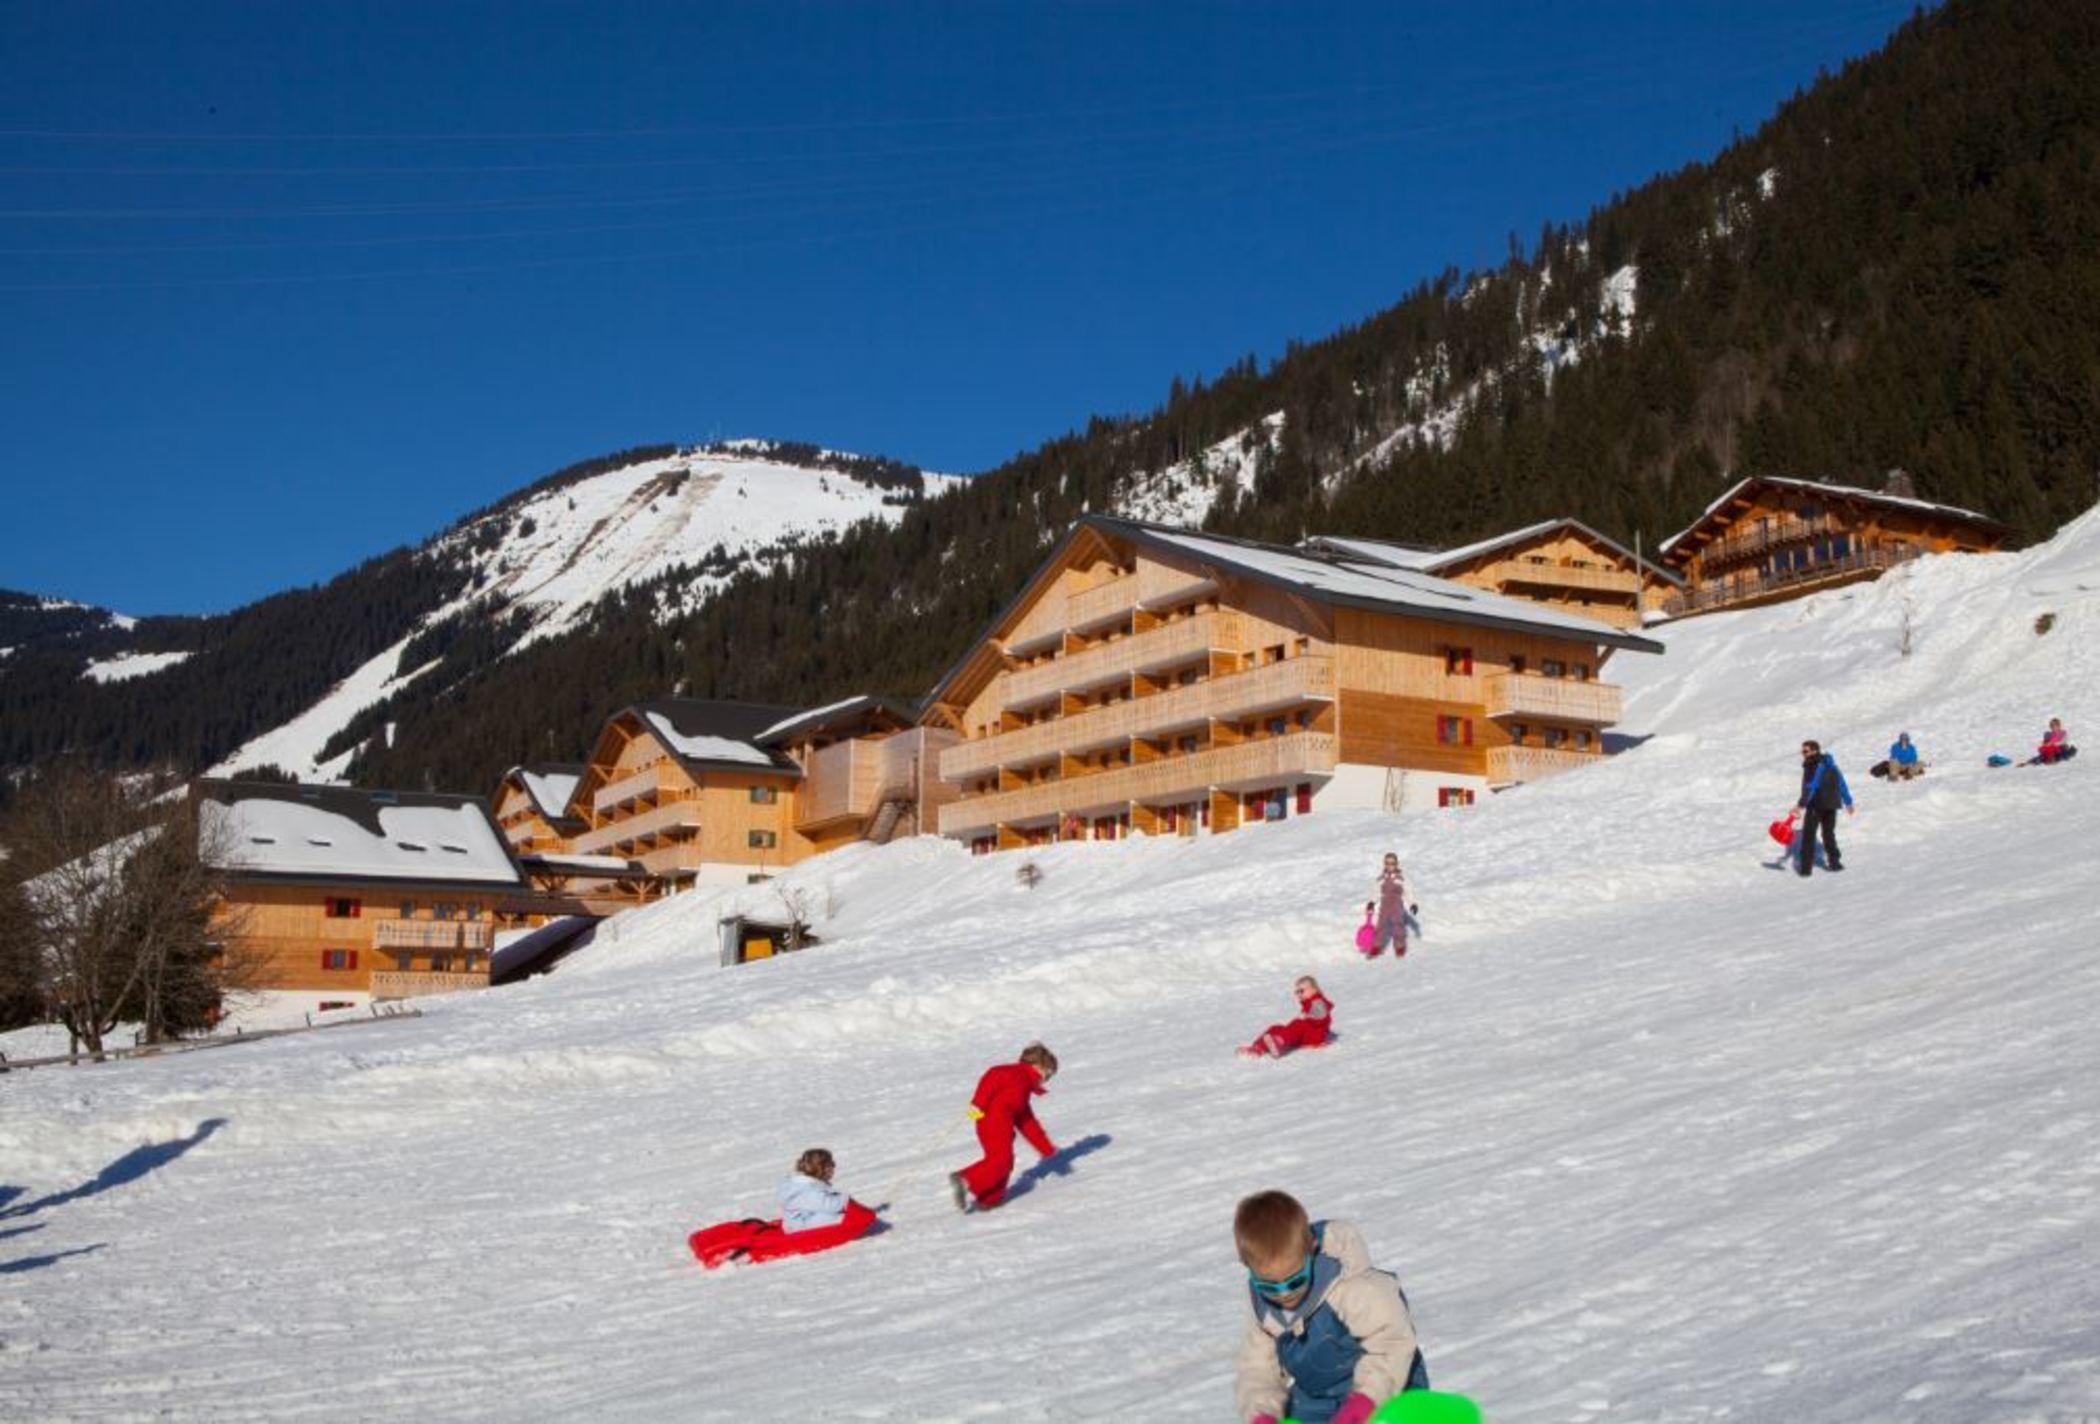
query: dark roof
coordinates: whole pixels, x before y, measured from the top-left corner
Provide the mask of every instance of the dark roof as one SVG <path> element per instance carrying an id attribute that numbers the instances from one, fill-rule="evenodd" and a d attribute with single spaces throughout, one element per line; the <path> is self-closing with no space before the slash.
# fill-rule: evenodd
<path id="1" fill-rule="evenodd" d="M 646 723 L 684 767 L 752 771 L 774 770 L 799 776 L 801 770 L 789 757 L 753 742 L 757 735 L 804 710 L 793 706 L 722 700 L 680 699 L 653 699 L 622 709 L 614 718 L 631 714 Z M 651 719 L 661 717 L 678 739 L 710 738 L 742 744 L 751 750 L 752 757 L 714 756 L 692 750 L 667 737 Z"/>
<path id="2" fill-rule="evenodd" d="M 1821 498 L 1871 504 L 1976 525 L 2008 537 L 2017 533 L 2014 527 L 1968 509 L 1885 492 L 1783 476 L 1755 475 L 1740 479 L 1715 499 L 1690 525 L 1661 543 L 1658 558 L 1669 559 L 1678 556 L 1681 543 L 1733 501 L 1743 490 L 1755 485 L 1767 485 L 1816 495 Z"/>
<path id="3" fill-rule="evenodd" d="M 1681 576 L 1652 560 L 1644 561 L 1631 549 L 1573 517 L 1565 516 L 1538 522 L 1464 545 L 1445 549 L 1391 541 L 1322 535 L 1306 540 L 1300 548 L 1331 551 L 1345 558 L 1363 557 L 1366 550 L 1375 559 L 1377 550 L 1389 549 L 1399 556 L 1390 561 L 1398 566 L 1435 574 L 1511 546 L 1528 542 L 1558 530 L 1571 529 L 1606 547 L 1619 557 L 1678 585 L 1685 583 Z"/>
<path id="4" fill-rule="evenodd" d="M 859 695 L 830 705 L 789 717 L 764 730 L 756 739 L 760 746 L 777 747 L 799 736 L 817 735 L 848 728 L 885 713 L 909 727 L 917 722 L 917 707 L 893 699 L 874 695 Z"/>
<path id="5" fill-rule="evenodd" d="M 1297 548 L 1099 514 L 1082 515 L 1053 546 L 1037 569 L 939 680 L 925 700 L 930 706 L 1020 605 L 1043 572 L 1084 529 L 1184 557 L 1219 564 L 1244 577 L 1278 587 L 1328 605 L 1584 641 L 1634 651 L 1661 653 L 1665 647 L 1656 641 L 1591 620 L 1416 571 L 1381 567 L 1323 550 Z"/>

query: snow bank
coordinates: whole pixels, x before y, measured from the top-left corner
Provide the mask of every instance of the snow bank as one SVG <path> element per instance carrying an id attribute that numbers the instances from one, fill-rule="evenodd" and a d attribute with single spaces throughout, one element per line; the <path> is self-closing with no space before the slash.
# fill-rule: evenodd
<path id="1" fill-rule="evenodd" d="M 1242 1288 L 1228 1233 L 1237 1197 L 1276 1184 L 1359 1224 L 1413 1299 L 1435 1380 L 1477 1394 L 1500 1421 L 2041 1420 L 2100 1412 L 2092 1282 L 2100 1279 L 2099 957 L 2092 954 L 2098 753 L 2060 768 L 1986 771 L 1987 752 L 2022 750 L 2052 712 L 2081 732 L 2100 682 L 2100 526 L 2090 517 L 2033 553 L 1927 560 L 1873 585 L 1658 629 L 1670 653 L 1613 662 L 1629 693 L 1622 756 L 1454 814 L 1324 814 L 1211 839 L 1063 845 L 1032 853 L 1041 884 L 1019 886 L 1020 853 L 978 859 L 931 839 L 833 853 L 765 885 L 698 892 L 621 916 L 551 977 L 429 1003 L 427 1017 L 148 1064 L 28 1074 L 6 1082 L 0 1178 L 19 1188 L 0 1248 L 0 1399 L 26 1418 L 146 1410 L 166 1418 L 427 1417 L 1224 1419 Z M 959 1113 L 979 1069 L 1040 1035 L 1066 1065 L 1040 1109 L 1053 1136 L 1091 1150 L 993 1216 L 957 1218 L 939 1176 L 966 1159 Z M 706 1221 L 764 1211 L 798 1150 L 821 1143 L 895 1229 L 827 1257 L 710 1274 L 692 1267 L 682 1235 Z M 1848 872 L 1801 881 L 1773 863 L 1763 824 L 1792 801 L 1801 736 L 1835 747 L 1862 806 L 1843 826 Z M 812 906 L 821 947 L 733 970 L 715 966 L 715 919 L 787 896 Z M 1404 855 L 1425 928 L 1405 962 L 1355 960 L 1349 939 L 1385 849 Z M 1288 1012 L 1290 976 L 1315 971 L 1337 1004 L 1338 1045 L 1275 1064 L 1235 1061 L 1230 1048 Z M 1887 788 L 1863 770 L 1904 729 L 1933 766 L 1923 782 Z"/>

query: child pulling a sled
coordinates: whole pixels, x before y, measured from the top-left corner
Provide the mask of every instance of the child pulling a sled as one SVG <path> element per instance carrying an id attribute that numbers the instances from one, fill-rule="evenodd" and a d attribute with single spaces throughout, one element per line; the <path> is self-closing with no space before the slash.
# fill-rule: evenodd
<path id="1" fill-rule="evenodd" d="M 1252 1042 L 1237 1051 L 1244 1057 L 1280 1057 L 1299 1048 L 1318 1048 L 1327 1045 L 1331 1035 L 1333 1006 L 1312 976 L 1302 976 L 1295 982 L 1294 989 L 1298 1002 L 1299 1016 L 1287 1023 L 1271 1025 Z"/>
<path id="2" fill-rule="evenodd" d="M 1375 887 L 1375 899 L 1366 904 L 1367 918 L 1375 913 L 1368 946 L 1362 946 L 1366 958 L 1377 958 L 1389 944 L 1396 958 L 1404 957 L 1407 951 L 1407 917 L 1419 907 L 1408 902 L 1403 873 L 1396 853 L 1389 852 L 1384 857 L 1383 865 Z"/>
<path id="3" fill-rule="evenodd" d="M 996 1066 L 983 1073 L 970 1104 L 982 1153 L 979 1160 L 948 1177 L 958 1210 L 989 1210 L 1003 1203 L 1014 1165 L 1013 1139 L 1017 1130 L 1045 1160 L 1058 1150 L 1033 1113 L 1030 1100 L 1043 1094 L 1059 1068 L 1055 1055 L 1042 1043 L 1032 1043 L 1023 1049 L 1016 1062 Z"/>

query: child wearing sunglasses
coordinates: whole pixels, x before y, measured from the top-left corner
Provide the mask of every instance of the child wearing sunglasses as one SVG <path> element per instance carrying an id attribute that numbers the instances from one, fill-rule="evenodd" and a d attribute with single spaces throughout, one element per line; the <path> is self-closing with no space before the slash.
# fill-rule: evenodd
<path id="1" fill-rule="evenodd" d="M 1252 1315 L 1238 1352 L 1235 1394 L 1239 1417 L 1253 1424 L 1274 1424 L 1282 1416 L 1304 1424 L 1365 1424 L 1379 1404 L 1397 1392 L 1430 1387 L 1407 1302 L 1395 1276 L 1371 1267 L 1364 1238 L 1356 1226 L 1338 1221 L 1311 1222 L 1304 1207 L 1289 1194 L 1272 1189 L 1240 1201 L 1233 1226 L 1239 1258 L 1247 1270 Z"/>
<path id="2" fill-rule="evenodd" d="M 1299 1012 L 1298 1017 L 1285 1024 L 1272 1024 L 1253 1041 L 1237 1050 L 1244 1057 L 1280 1057 L 1298 1048 L 1316 1048 L 1325 1046 L 1330 1038 L 1333 1007 L 1314 978 L 1308 975 L 1299 977 L 1294 986 Z"/>

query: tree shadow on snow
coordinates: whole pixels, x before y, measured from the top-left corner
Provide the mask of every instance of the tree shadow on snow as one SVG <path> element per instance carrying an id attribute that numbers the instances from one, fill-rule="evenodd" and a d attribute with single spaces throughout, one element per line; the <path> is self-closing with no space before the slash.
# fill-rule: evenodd
<path id="1" fill-rule="evenodd" d="M 223 1117 L 204 1120 L 189 1136 L 133 1149 L 104 1167 L 94 1178 L 64 1192 L 53 1193 L 21 1205 L 0 1209 L 0 1219 L 26 1216 L 131 1183 L 170 1163 L 207 1139 L 227 1123 Z"/>
<path id="2" fill-rule="evenodd" d="M 0 1275 L 23 1273 L 47 1267 L 67 1258 L 86 1255 L 104 1249 L 104 1242 L 93 1245 L 0 1263 Z"/>
<path id="3" fill-rule="evenodd" d="M 0 1208 L 4 1208 L 13 1201 L 27 1192 L 27 1187 L 9 1185 L 0 1185 Z"/>
<path id="4" fill-rule="evenodd" d="M 16 1236 L 25 1235 L 43 1229 L 44 1223 L 32 1223 L 27 1225 L 4 1230 L 0 1230 L 0 1240 L 5 1240 Z"/>
<path id="5" fill-rule="evenodd" d="M 1067 1145 L 1030 1168 L 1013 1182 L 1006 1192 L 1005 1201 L 1009 1202 L 1031 1191 L 1035 1185 L 1050 1175 L 1069 1176 L 1071 1163 L 1109 1146 L 1113 1139 L 1109 1134 L 1097 1133 Z"/>

